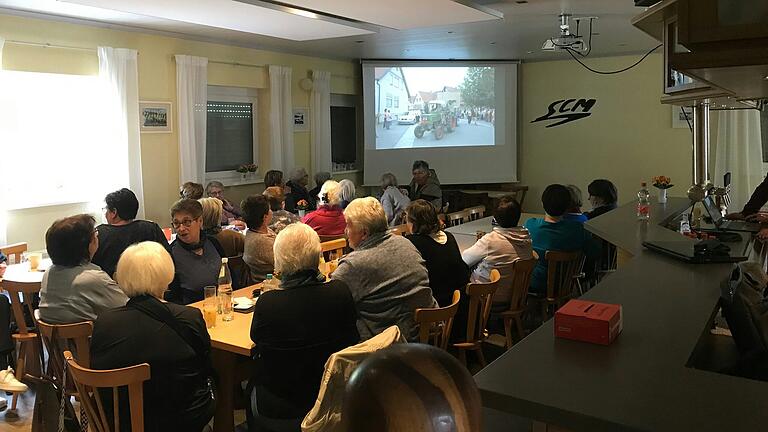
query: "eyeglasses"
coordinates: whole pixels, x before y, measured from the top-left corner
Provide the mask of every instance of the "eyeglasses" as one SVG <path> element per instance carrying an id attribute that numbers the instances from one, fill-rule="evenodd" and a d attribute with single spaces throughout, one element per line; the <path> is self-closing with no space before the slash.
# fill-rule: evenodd
<path id="1" fill-rule="evenodd" d="M 182 224 L 185 227 L 189 228 L 191 225 L 195 220 L 196 219 L 185 219 L 180 222 L 175 220 L 173 220 L 171 224 L 174 229 L 178 229 Z"/>

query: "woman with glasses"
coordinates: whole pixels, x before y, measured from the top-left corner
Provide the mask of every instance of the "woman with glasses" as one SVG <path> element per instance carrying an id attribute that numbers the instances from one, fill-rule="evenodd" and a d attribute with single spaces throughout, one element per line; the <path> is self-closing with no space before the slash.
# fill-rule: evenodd
<path id="1" fill-rule="evenodd" d="M 55 221 L 46 233 L 47 250 L 53 264 L 43 275 L 41 287 L 39 310 L 41 320 L 51 324 L 65 324 L 95 320 L 100 313 L 109 309 L 125 305 L 128 299 L 114 280 L 98 266 L 90 262 L 98 247 L 98 232 L 95 228 L 95 220 L 91 215 L 80 214 Z"/>
<path id="2" fill-rule="evenodd" d="M 232 220 L 232 224 L 245 229 L 245 224 L 239 220 L 242 215 L 240 208 L 236 205 L 227 200 L 224 196 L 224 187 L 222 183 L 218 181 L 210 181 L 207 185 L 205 190 L 207 197 L 219 199 L 222 203 L 222 210 L 220 218 L 220 225 L 228 225 Z"/>
<path id="3" fill-rule="evenodd" d="M 173 281 L 170 286 L 172 300 L 182 304 L 187 304 L 203 300 L 204 286 L 217 285 L 219 272 L 221 265 L 221 256 L 220 247 L 203 233 L 202 206 L 198 201 L 190 199 L 181 199 L 174 204 L 171 209 L 172 225 L 178 235 L 170 247 L 176 273 Z"/>

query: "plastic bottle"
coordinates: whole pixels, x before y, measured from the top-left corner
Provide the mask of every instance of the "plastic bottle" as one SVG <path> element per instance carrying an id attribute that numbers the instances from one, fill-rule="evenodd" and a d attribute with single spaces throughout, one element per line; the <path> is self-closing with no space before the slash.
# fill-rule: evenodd
<path id="1" fill-rule="evenodd" d="M 228 266 L 228 258 L 223 258 L 218 280 L 218 290 L 219 304 L 221 305 L 222 321 L 231 321 L 234 319 L 233 306 L 233 300 L 232 281 Z"/>
<path id="2" fill-rule="evenodd" d="M 679 232 L 684 235 L 687 234 L 691 233 L 691 229 L 690 224 L 688 217 L 688 214 L 683 214 L 680 219 Z"/>
<path id="3" fill-rule="evenodd" d="M 275 288 L 275 282 L 273 276 L 273 274 L 268 274 L 267 273 L 266 278 L 263 282 L 262 287 L 262 292 L 266 292 Z"/>
<path id="4" fill-rule="evenodd" d="M 647 188 L 646 182 L 641 182 L 641 188 L 637 194 L 638 198 L 637 210 L 637 214 L 638 220 L 648 220 L 650 216 L 650 199 L 649 201 L 650 194 Z"/>

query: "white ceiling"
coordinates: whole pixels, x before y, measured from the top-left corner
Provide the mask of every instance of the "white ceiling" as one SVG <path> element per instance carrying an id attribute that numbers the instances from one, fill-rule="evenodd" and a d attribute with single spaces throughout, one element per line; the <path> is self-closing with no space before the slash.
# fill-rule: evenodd
<path id="1" fill-rule="evenodd" d="M 633 0 L 532 0 L 520 5 L 516 0 L 473 0 L 477 6 L 490 8 L 503 14 L 503 19 L 442 25 L 448 19 L 465 20 L 479 10 L 446 0 L 287 0 L 335 15 L 344 10 L 347 17 L 358 17 L 383 26 L 360 25 L 340 26 L 355 32 L 362 32 L 373 29 L 375 33 L 350 35 L 325 39 L 295 41 L 264 35 L 265 29 L 277 26 L 283 21 L 274 20 L 265 27 L 253 26 L 249 18 L 216 13 L 206 18 L 206 25 L 194 22 L 203 20 L 190 18 L 189 6 L 202 0 L 161 0 L 67 0 L 93 4 L 105 5 L 124 10 L 141 4 L 143 13 L 121 11 L 51 0 L 0 0 L 0 13 L 15 14 L 162 34 L 196 40 L 340 59 L 507 59 L 540 60 L 568 58 L 565 53 L 545 53 L 540 51 L 543 41 L 558 33 L 558 14 L 565 12 L 578 16 L 599 16 L 594 23 L 592 57 L 643 52 L 652 48 L 658 43 L 630 25 L 630 19 L 643 10 L 633 6 Z M 324 26 L 340 22 L 297 17 L 321 24 L 309 32 L 310 25 L 301 24 L 289 29 L 296 38 L 321 37 L 340 29 Z M 441 2 L 451 8 L 459 4 L 456 14 L 439 7 L 429 13 L 424 13 L 415 5 L 425 1 Z M 251 7 L 241 1 L 205 0 L 224 4 Z M 419 25 L 423 27 L 398 30 L 393 27 Z M 587 29 L 581 28 L 581 33 L 586 35 Z M 249 29 L 263 34 L 249 33 Z M 217 24 L 211 25 L 214 18 Z"/>

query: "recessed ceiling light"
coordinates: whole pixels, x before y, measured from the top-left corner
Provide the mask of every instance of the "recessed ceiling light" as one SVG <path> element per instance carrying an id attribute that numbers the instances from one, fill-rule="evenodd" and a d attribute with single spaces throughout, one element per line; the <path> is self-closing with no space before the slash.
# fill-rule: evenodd
<path id="1" fill-rule="evenodd" d="M 764 80 L 768 80 L 768 76 L 767 75 L 764 79 Z"/>
<path id="2" fill-rule="evenodd" d="M 526 0 L 516 0 L 516 3 L 519 4 L 526 4 L 529 2 Z"/>
<path id="3" fill-rule="evenodd" d="M 620 43 L 616 46 L 622 47 L 626 47 L 628 45 L 625 43 Z"/>
<path id="4" fill-rule="evenodd" d="M 494 42 L 490 42 L 491 45 L 495 45 L 496 44 L 495 40 Z"/>
<path id="5" fill-rule="evenodd" d="M 453 32 L 455 31 L 449 31 L 446 33 L 451 34 L 455 33 Z"/>
<path id="6" fill-rule="evenodd" d="M 527 54 L 532 54 L 535 52 L 533 51 L 527 51 Z"/>
<path id="7" fill-rule="evenodd" d="M 361 44 L 359 43 L 364 43 L 364 41 L 362 40 L 356 40 L 355 43 Z"/>

